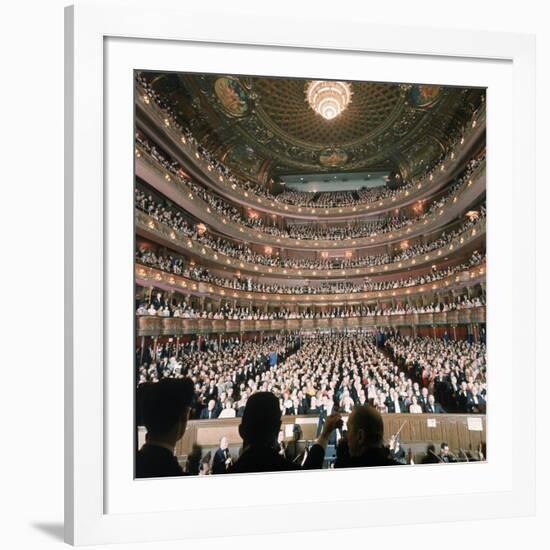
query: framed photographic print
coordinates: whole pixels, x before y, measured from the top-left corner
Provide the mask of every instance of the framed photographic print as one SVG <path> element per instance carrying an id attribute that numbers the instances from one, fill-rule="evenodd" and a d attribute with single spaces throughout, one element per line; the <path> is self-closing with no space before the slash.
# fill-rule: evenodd
<path id="1" fill-rule="evenodd" d="M 534 512 L 534 40 L 529 36 L 368 26 L 361 16 L 336 23 L 327 13 L 311 16 L 315 31 L 298 17 L 278 15 L 275 27 L 265 14 L 169 3 L 132 5 L 132 18 L 124 5 L 81 2 L 66 11 L 67 120 L 66 129 L 66 307 L 66 537 L 71 544 L 139 541 L 495 517 Z M 515 369 L 522 369 L 522 411 L 511 408 Z M 330 508 L 331 524 L 317 522 Z"/>

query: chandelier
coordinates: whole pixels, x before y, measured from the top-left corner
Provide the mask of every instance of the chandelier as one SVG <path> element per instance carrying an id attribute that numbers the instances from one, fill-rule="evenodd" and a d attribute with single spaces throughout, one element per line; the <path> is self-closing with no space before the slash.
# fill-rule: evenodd
<path id="1" fill-rule="evenodd" d="M 328 120 L 334 119 L 342 113 L 347 107 L 351 101 L 352 92 L 350 83 L 339 81 L 310 81 L 306 87 L 305 93 L 307 101 L 313 110 Z"/>

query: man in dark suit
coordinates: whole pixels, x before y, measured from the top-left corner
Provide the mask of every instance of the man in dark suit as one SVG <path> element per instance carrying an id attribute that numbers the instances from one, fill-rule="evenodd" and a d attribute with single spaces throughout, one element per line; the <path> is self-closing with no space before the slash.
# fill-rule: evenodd
<path id="1" fill-rule="evenodd" d="M 216 408 L 216 401 L 212 399 L 211 398 L 208 402 L 207 408 L 203 408 L 200 415 L 200 419 L 214 419 L 218 416 Z"/>
<path id="2" fill-rule="evenodd" d="M 214 382 L 215 381 L 211 381 L 208 387 L 205 392 L 205 400 L 208 401 L 212 399 L 216 401 L 218 397 L 218 389 Z"/>
<path id="3" fill-rule="evenodd" d="M 418 399 L 418 403 L 421 407 L 423 412 L 426 412 L 426 408 L 428 403 L 429 393 L 428 388 L 424 387 L 421 389 L 421 393 Z"/>
<path id="4" fill-rule="evenodd" d="M 157 312 L 160 308 L 164 308 L 167 304 L 163 297 L 161 293 L 157 293 L 151 302 L 153 306 Z"/>
<path id="5" fill-rule="evenodd" d="M 402 398 L 397 393 L 394 388 L 391 388 L 388 397 L 386 401 L 386 405 L 388 409 L 388 413 L 401 413 L 406 412 L 406 408 Z"/>
<path id="6" fill-rule="evenodd" d="M 450 379 L 449 390 L 449 400 L 448 405 L 446 409 L 449 412 L 454 413 L 458 412 L 458 395 L 460 391 L 460 387 L 458 383 L 457 377 L 455 375 L 451 375 Z"/>
<path id="7" fill-rule="evenodd" d="M 341 421 L 340 415 L 334 415 L 327 418 L 323 431 L 315 444 L 311 447 L 306 460 L 302 466 L 290 461 L 279 454 L 278 436 L 281 425 L 281 412 L 278 400 L 272 392 L 259 392 L 254 394 L 248 399 L 239 432 L 243 440 L 243 450 L 241 455 L 234 465 L 229 469 L 228 473 L 287 471 L 305 469 L 321 469 L 329 436 Z"/>
<path id="8" fill-rule="evenodd" d="M 431 393 L 428 397 L 428 402 L 425 408 L 425 413 L 432 414 L 441 414 L 445 413 L 445 411 L 440 404 L 435 402 L 435 398 Z"/>
<path id="9" fill-rule="evenodd" d="M 314 415 L 318 415 L 320 413 L 320 409 L 317 405 L 317 400 L 315 396 L 312 396 L 310 400 L 310 404 L 306 412 L 306 414 Z"/>
<path id="10" fill-rule="evenodd" d="M 304 410 L 301 406 L 299 400 L 296 398 L 294 398 L 292 406 L 285 409 L 285 415 L 299 415 L 304 414 Z"/>
<path id="11" fill-rule="evenodd" d="M 375 407 L 369 406 L 355 406 L 348 419 L 346 436 L 347 450 L 347 457 L 338 459 L 334 467 L 355 467 L 388 466 L 398 465 L 399 463 L 391 458 L 389 449 L 383 446 L 384 430 L 383 421 L 379 411 Z"/>
<path id="12" fill-rule="evenodd" d="M 457 409 L 457 413 L 463 413 L 467 412 L 467 406 L 470 394 L 467 388 L 467 384 L 464 380 L 461 384 L 460 389 L 456 397 Z"/>
<path id="13" fill-rule="evenodd" d="M 426 454 L 420 463 L 425 464 L 437 464 L 443 462 L 440 458 L 436 453 L 435 447 L 432 443 L 427 446 Z"/>
<path id="14" fill-rule="evenodd" d="M 247 399 L 245 395 L 244 397 L 243 397 L 239 400 L 236 415 L 236 417 L 242 417 L 244 413 L 245 408 Z"/>
<path id="15" fill-rule="evenodd" d="M 439 373 L 436 378 L 434 384 L 434 396 L 439 403 L 444 407 L 449 405 L 451 396 L 451 389 L 450 382 L 447 376 L 442 373 Z"/>
<path id="16" fill-rule="evenodd" d="M 467 398 L 466 407 L 468 413 L 473 414 L 484 414 L 486 411 L 486 402 L 484 398 L 479 394 L 477 388 L 473 387 Z"/>
<path id="17" fill-rule="evenodd" d="M 442 442 L 440 448 L 440 453 L 439 457 L 441 462 L 445 463 L 456 462 L 456 460 L 454 456 L 450 452 L 448 444 L 446 442 Z"/>
<path id="18" fill-rule="evenodd" d="M 228 448 L 228 441 L 225 436 L 220 439 L 220 446 L 214 455 L 212 466 L 212 474 L 225 474 L 232 463 L 232 460 Z"/>
<path id="19" fill-rule="evenodd" d="M 137 452 L 136 461 L 136 478 L 142 478 L 176 476 L 185 475 L 174 454 L 175 445 L 182 438 L 186 428 L 194 396 L 194 388 L 191 379 L 166 379 L 142 386 L 137 400 L 138 415 L 147 429 L 146 444 Z"/>

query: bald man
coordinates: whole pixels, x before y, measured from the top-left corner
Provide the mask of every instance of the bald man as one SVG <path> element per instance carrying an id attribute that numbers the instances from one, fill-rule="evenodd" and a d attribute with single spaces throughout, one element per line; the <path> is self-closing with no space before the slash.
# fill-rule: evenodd
<path id="1" fill-rule="evenodd" d="M 347 432 L 343 451 L 335 463 L 335 467 L 362 467 L 399 465 L 399 463 L 392 459 L 388 448 L 383 446 L 384 430 L 382 418 L 378 410 L 371 406 L 355 406 L 350 415 L 347 422 Z"/>

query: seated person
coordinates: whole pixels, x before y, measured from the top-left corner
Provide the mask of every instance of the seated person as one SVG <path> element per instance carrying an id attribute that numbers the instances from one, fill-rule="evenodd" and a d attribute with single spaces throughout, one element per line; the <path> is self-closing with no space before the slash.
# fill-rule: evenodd
<path id="1" fill-rule="evenodd" d="M 420 463 L 425 464 L 434 464 L 441 463 L 442 461 L 438 455 L 436 453 L 435 447 L 432 443 L 427 446 L 426 454 Z"/>
<path id="2" fill-rule="evenodd" d="M 428 402 L 425 409 L 425 412 L 431 414 L 441 414 L 445 413 L 445 411 L 440 404 L 435 401 L 435 399 L 434 395 L 430 394 L 428 397 Z"/>
<path id="3" fill-rule="evenodd" d="M 401 464 L 406 464 L 405 455 L 405 451 L 401 445 L 399 436 L 391 436 L 389 446 L 390 453 L 390 457 L 397 462 Z"/>
<path id="4" fill-rule="evenodd" d="M 348 456 L 346 458 L 338 457 L 334 467 L 354 467 L 387 466 L 399 465 L 399 463 L 390 457 L 390 451 L 383 445 L 384 429 L 383 421 L 380 413 L 374 406 L 355 406 L 352 411 L 347 421 L 346 444 L 340 447 L 346 450 Z"/>
<path id="5" fill-rule="evenodd" d="M 234 408 L 233 407 L 233 400 L 229 398 L 224 402 L 224 407 L 221 411 L 218 417 L 219 418 L 235 418 L 236 416 L 236 412 Z"/>
<path id="6" fill-rule="evenodd" d="M 423 412 L 422 409 L 421 405 L 418 404 L 418 402 L 417 398 L 414 394 L 412 397 L 412 402 L 410 406 L 409 407 L 409 413 L 414 414 L 419 414 Z"/>
<path id="7" fill-rule="evenodd" d="M 218 412 L 216 409 L 216 402 L 214 399 L 210 399 L 208 402 L 207 408 L 206 408 L 202 410 L 200 415 L 200 419 L 213 419 L 218 417 Z"/>
<path id="8" fill-rule="evenodd" d="M 331 433 L 341 421 L 340 415 L 332 415 L 326 419 L 324 429 L 317 441 L 312 447 L 304 464 L 301 466 L 281 456 L 278 438 L 281 426 L 281 412 L 278 399 L 272 392 L 259 392 L 254 394 L 248 399 L 239 429 L 239 433 L 243 440 L 243 447 L 242 454 L 233 466 L 229 468 L 228 473 L 287 471 L 305 469 L 316 469 L 322 467 L 326 447 Z"/>
<path id="9" fill-rule="evenodd" d="M 287 407 L 285 411 L 285 415 L 300 415 L 305 413 L 304 408 L 302 407 L 298 398 L 294 398 L 291 403 L 289 407 Z"/>
<path id="10" fill-rule="evenodd" d="M 306 414 L 315 414 L 315 415 L 319 414 L 320 410 L 318 406 L 317 407 L 317 402 L 316 397 L 312 396 L 310 400 L 310 404 L 308 410 L 307 408 Z"/>
<path id="11" fill-rule="evenodd" d="M 226 473 L 228 469 L 232 463 L 232 459 L 228 447 L 228 442 L 227 437 L 223 436 L 220 440 L 220 446 L 214 455 L 212 466 L 212 474 L 221 474 Z"/>
<path id="12" fill-rule="evenodd" d="M 445 463 L 456 462 L 454 455 L 450 452 L 448 444 L 446 442 L 442 442 L 441 444 L 440 451 L 440 461 Z"/>
<path id="13" fill-rule="evenodd" d="M 142 389 L 138 406 L 142 421 L 147 430 L 146 443 L 137 453 L 136 460 L 136 478 L 176 476 L 185 475 L 174 454 L 176 443 L 183 437 L 194 397 L 194 388 L 193 383 L 189 378 L 181 379 L 165 378 L 156 383 L 148 384 Z"/>
<path id="14" fill-rule="evenodd" d="M 480 395 L 475 385 L 468 396 L 466 406 L 467 412 L 471 414 L 484 414 L 486 411 L 486 402 L 484 398 Z"/>

